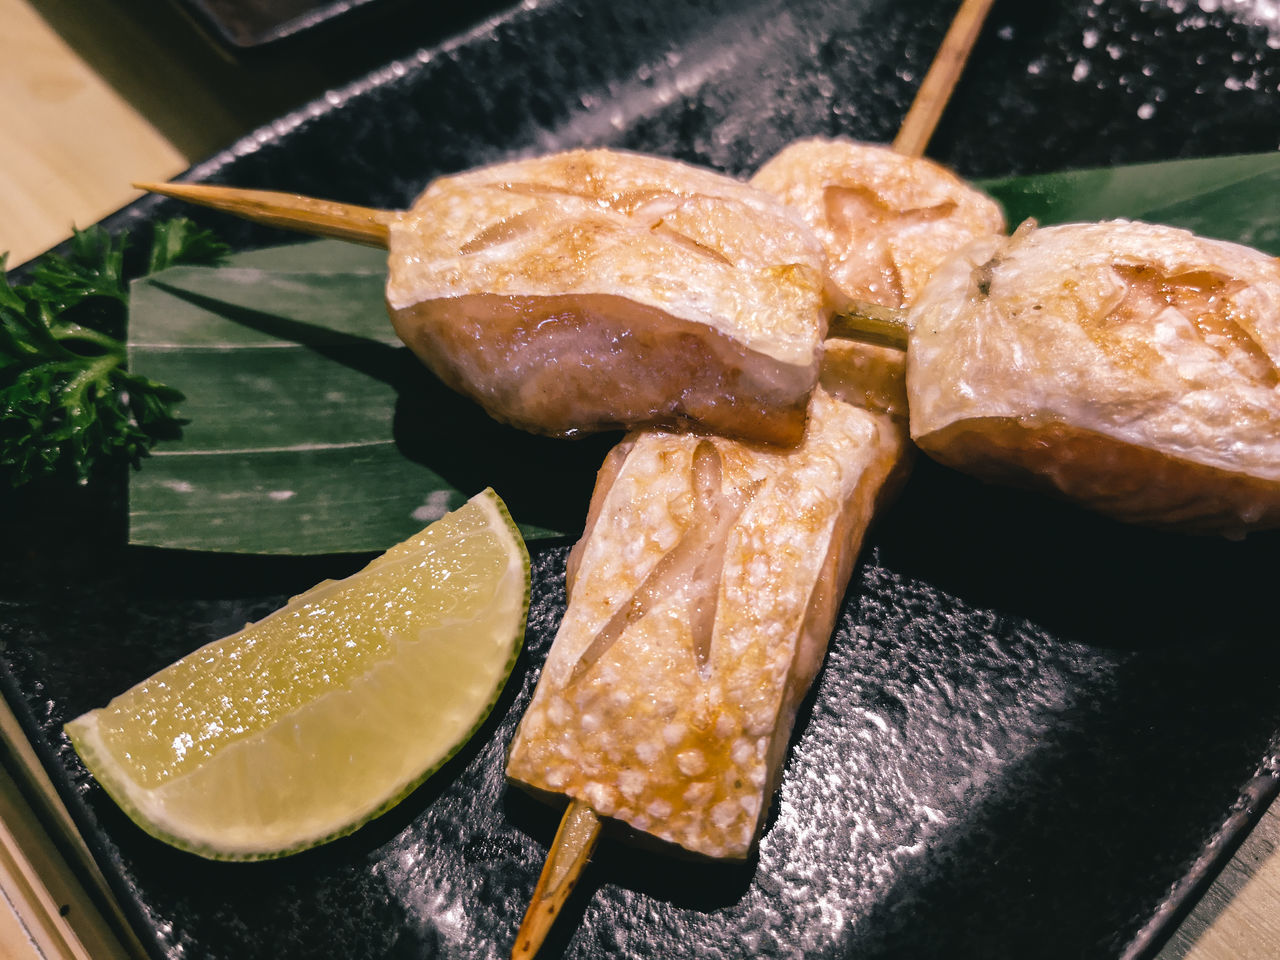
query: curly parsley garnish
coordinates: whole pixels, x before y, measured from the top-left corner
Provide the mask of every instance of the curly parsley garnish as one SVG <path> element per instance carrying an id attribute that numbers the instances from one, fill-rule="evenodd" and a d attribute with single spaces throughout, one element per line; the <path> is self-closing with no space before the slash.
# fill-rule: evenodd
<path id="1" fill-rule="evenodd" d="M 100 227 L 75 232 L 68 255 L 46 254 L 31 270 L 25 283 L 11 287 L 4 273 L 6 255 L 0 255 L 0 471 L 13 486 L 62 473 L 85 483 L 100 463 L 125 460 L 136 466 L 158 439 L 177 437 L 183 423 L 173 409 L 184 397 L 180 391 L 127 370 L 124 335 L 128 295 L 125 273 L 126 236 L 113 238 Z M 150 273 L 177 264 L 218 264 L 230 248 L 183 218 L 156 224 L 144 272 Z"/>

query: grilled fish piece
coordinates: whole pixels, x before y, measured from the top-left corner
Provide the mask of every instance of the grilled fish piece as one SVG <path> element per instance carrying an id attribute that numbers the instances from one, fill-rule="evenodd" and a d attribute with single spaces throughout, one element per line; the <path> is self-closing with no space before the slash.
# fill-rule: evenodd
<path id="1" fill-rule="evenodd" d="M 730 178 L 670 160 L 608 150 L 576 151 L 498 165 L 436 180 L 389 228 L 390 267 L 387 300 L 395 330 L 447 385 L 475 399 L 495 418 L 535 432 L 564 436 L 599 429 L 695 421 L 713 432 L 784 445 L 799 441 L 818 368 L 826 320 L 823 248 L 800 217 L 766 193 Z"/>
<path id="2" fill-rule="evenodd" d="M 584 535 L 569 558 L 569 605 L 531 702 L 510 747 L 507 774 L 514 782 L 537 792 L 569 796 L 638 830 L 706 856 L 743 858 L 752 848 L 777 782 L 798 706 L 821 663 L 845 586 L 875 506 L 901 474 L 906 438 L 901 356 L 868 362 L 861 347 L 830 341 L 823 365 L 823 385 L 812 394 L 807 433 L 798 447 L 781 449 L 702 435 L 651 430 L 633 434 L 611 453 L 599 474 Z"/>
<path id="3" fill-rule="evenodd" d="M 1018 231 L 1010 240 L 978 240 L 944 266 L 910 311 L 909 388 L 911 433 L 922 449 L 943 462 L 984 478 L 1044 488 L 1120 520 L 1176 530 L 1233 536 L 1280 524 L 1280 261 L 1257 251 L 1163 226 L 1119 221 Z"/>
<path id="4" fill-rule="evenodd" d="M 829 276 L 839 291 L 832 298 L 867 301 L 893 308 L 909 304 L 924 286 L 935 268 L 956 250 L 976 238 L 1005 233 L 1004 215 L 996 202 L 943 167 L 926 159 L 902 155 L 886 147 L 837 139 L 813 139 L 794 142 L 761 167 L 750 183 L 773 194 L 801 214 L 815 231 L 827 252 Z"/>

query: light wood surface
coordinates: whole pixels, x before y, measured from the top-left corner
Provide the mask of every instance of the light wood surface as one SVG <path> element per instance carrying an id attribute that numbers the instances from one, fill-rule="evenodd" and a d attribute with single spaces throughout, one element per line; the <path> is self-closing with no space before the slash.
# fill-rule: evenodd
<path id="1" fill-rule="evenodd" d="M 108 885 L 79 836 L 7 703 L 0 699 L 0 957 L 16 960 L 38 957 L 44 960 L 143 960 L 146 954 L 111 895 Z"/>
<path id="2" fill-rule="evenodd" d="M 187 160 L 73 51 L 24 0 L 0 0 L 0 132 L 0 252 L 10 251 L 9 265 L 14 267 L 67 237 L 72 226 L 87 227 L 140 194 L 128 188 L 132 178 L 166 179 L 188 166 Z"/>
<path id="3" fill-rule="evenodd" d="M 1248 837 L 1188 918 L 1179 928 L 1159 955 L 1158 960 L 1272 960 L 1280 957 L 1280 816 L 1269 811 Z"/>
<path id="4" fill-rule="evenodd" d="M 136 197 L 131 181 L 167 178 L 271 116 L 315 94 L 317 81 L 303 70 L 269 66 L 247 67 L 223 61 L 163 4 L 130 5 L 123 0 L 0 0 L 0 221 L 0 251 L 9 250 L 11 268 L 67 237 L 72 225 L 87 226 Z M 69 828 L 46 808 L 52 791 L 32 793 L 31 778 L 43 775 L 5 711 L 0 712 L 0 735 L 9 742 L 8 767 L 0 766 L 0 956 L 13 960 L 90 957 L 107 960 L 137 956 L 139 947 L 119 930 L 118 907 L 104 906 L 102 882 L 83 861 L 83 850 L 48 838 Z M 1269 812 L 1160 955 L 1158 960 L 1249 960 L 1280 957 L 1280 814 Z M 146 15 L 175 17 L 163 42 L 140 24 L 137 6 L 146 6 Z M 278 75 L 279 81 L 265 94 L 267 78 Z"/>

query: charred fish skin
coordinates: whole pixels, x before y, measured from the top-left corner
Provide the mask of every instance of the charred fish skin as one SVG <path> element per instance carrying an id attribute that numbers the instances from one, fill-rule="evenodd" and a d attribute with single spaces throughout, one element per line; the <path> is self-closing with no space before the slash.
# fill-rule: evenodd
<path id="1" fill-rule="evenodd" d="M 771 196 L 734 179 L 671 160 L 608 150 L 580 150 L 493 166 L 439 179 L 390 228 L 389 314 L 400 337 L 446 384 L 478 401 L 495 418 L 535 432 L 564 436 L 594 430 L 694 422 L 716 433 L 788 445 L 802 437 L 809 395 L 815 385 L 828 312 L 823 297 L 823 248 L 803 221 Z"/>
<path id="2" fill-rule="evenodd" d="M 778 779 L 797 710 L 823 659 L 836 614 L 868 523 L 892 478 L 898 477 L 907 441 L 904 421 L 893 414 L 854 406 L 819 387 L 811 401 L 808 432 L 799 446 L 785 450 L 698 434 L 645 431 L 633 435 L 606 462 L 594 495 L 587 533 L 573 552 L 570 604 L 509 752 L 507 777 L 538 794 L 567 795 L 642 832 L 709 858 L 745 858 L 754 846 Z M 828 382 L 844 380 L 840 367 L 855 352 L 839 345 L 824 360 Z M 902 371 L 848 362 L 851 376 L 902 376 Z M 850 396 L 893 394 L 892 386 L 852 385 Z"/>
<path id="3" fill-rule="evenodd" d="M 903 155 L 883 146 L 842 139 L 813 138 L 794 142 L 774 156 L 752 176 L 752 185 L 769 192 L 797 211 L 815 231 L 827 252 L 828 269 L 836 300 L 861 300 L 894 307 L 907 306 L 925 286 L 935 268 L 959 248 L 979 237 L 1004 234 L 1004 215 L 998 203 L 939 164 L 923 158 Z"/>
<path id="4" fill-rule="evenodd" d="M 912 435 L 921 448 L 940 461 L 984 478 L 1042 488 L 1125 522 L 1186 532 L 1232 536 L 1280 525 L 1280 264 L 1275 258 L 1236 244 L 1198 237 L 1182 229 L 1135 222 L 1115 221 L 1019 231 L 1012 239 L 977 241 L 946 265 L 911 310 L 908 386 Z"/>

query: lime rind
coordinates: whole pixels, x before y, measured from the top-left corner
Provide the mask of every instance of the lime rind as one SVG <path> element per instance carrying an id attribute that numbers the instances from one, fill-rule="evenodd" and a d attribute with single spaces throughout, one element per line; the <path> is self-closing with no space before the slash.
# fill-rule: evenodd
<path id="1" fill-rule="evenodd" d="M 84 763 L 116 804 L 145 832 L 167 844 L 208 859 L 239 861 L 271 859 L 306 850 L 350 834 L 398 804 L 456 756 L 485 723 L 502 694 L 522 648 L 530 598 L 530 563 L 527 549 L 503 501 L 489 488 L 468 502 L 482 509 L 488 521 L 481 529 L 500 534 L 507 563 L 495 582 L 504 584 L 516 577 L 520 585 L 518 597 L 510 587 L 500 592 L 503 624 L 510 624 L 509 632 L 504 632 L 506 657 L 484 702 L 478 704 L 469 727 L 407 779 L 371 797 L 368 806 L 353 811 L 333 828 L 303 830 L 285 842 L 236 842 L 223 837 L 203 838 L 195 825 L 176 823 L 164 808 L 162 792 L 139 785 L 124 770 L 103 741 L 99 723 L 103 710 L 90 711 L 67 724 L 65 730 Z M 308 598 L 331 588 L 333 583 L 325 581 L 300 596 Z M 175 778 L 170 784 L 179 784 L 188 774 Z M 364 570 L 383 562 L 381 557 Z"/>

